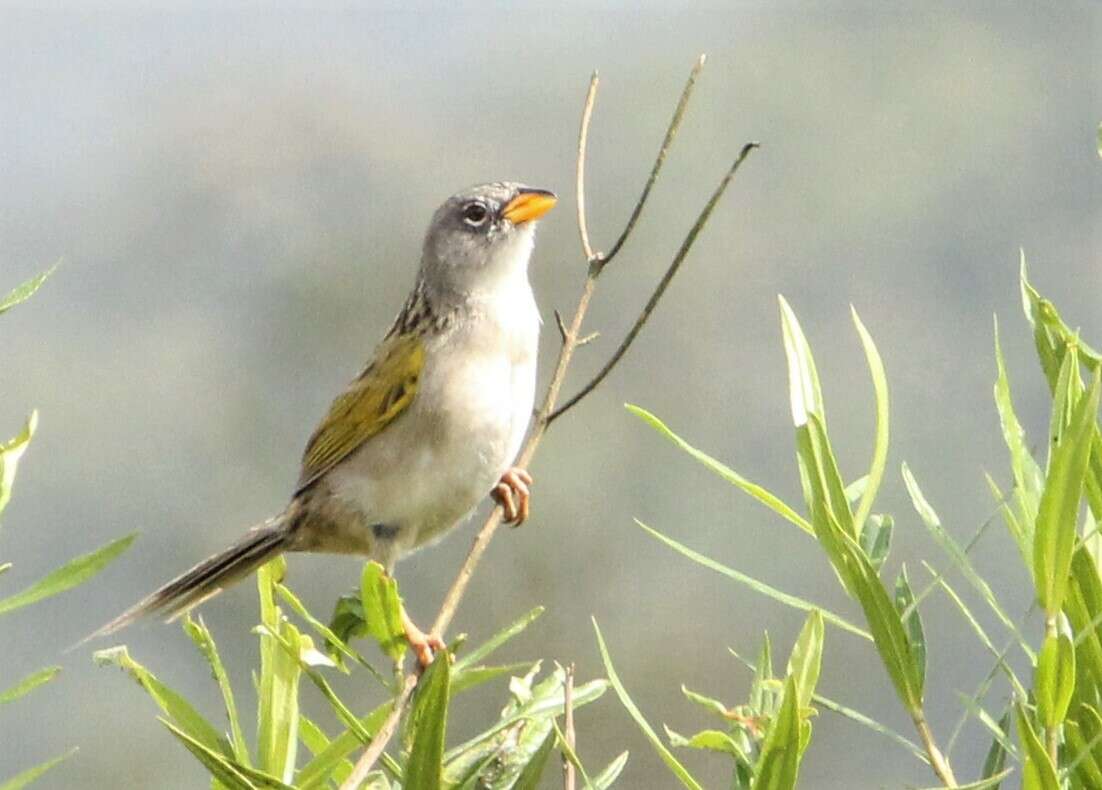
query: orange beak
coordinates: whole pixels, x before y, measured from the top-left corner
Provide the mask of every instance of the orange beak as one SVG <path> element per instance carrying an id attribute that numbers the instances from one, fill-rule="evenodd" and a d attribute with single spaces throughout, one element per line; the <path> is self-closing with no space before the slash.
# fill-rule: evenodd
<path id="1" fill-rule="evenodd" d="M 538 219 L 552 209 L 557 204 L 557 197 L 550 191 L 538 189 L 524 189 L 505 206 L 502 216 L 515 225 Z"/>

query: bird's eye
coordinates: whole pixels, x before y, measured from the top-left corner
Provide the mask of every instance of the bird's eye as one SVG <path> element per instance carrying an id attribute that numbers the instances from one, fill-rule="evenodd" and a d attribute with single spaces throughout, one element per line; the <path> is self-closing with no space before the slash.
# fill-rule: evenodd
<path id="1" fill-rule="evenodd" d="M 488 216 L 488 212 L 486 208 L 483 204 L 475 202 L 467 205 L 463 211 L 463 219 L 470 225 L 476 227 L 482 225 L 486 220 Z"/>

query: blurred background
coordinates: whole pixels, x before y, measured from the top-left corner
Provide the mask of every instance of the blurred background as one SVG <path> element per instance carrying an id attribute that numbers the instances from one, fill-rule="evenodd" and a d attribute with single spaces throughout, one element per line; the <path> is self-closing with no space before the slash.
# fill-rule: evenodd
<path id="1" fill-rule="evenodd" d="M 587 324 L 602 336 L 579 354 L 566 390 L 577 388 L 617 344 L 723 171 L 746 140 L 761 140 L 635 347 L 607 382 L 549 434 L 535 463 L 535 517 L 522 530 L 498 533 L 453 627 L 477 641 L 539 603 L 549 611 L 500 657 L 575 661 L 582 680 L 603 674 L 589 618 L 598 618 L 623 679 L 652 723 L 688 733 L 713 724 L 679 692 L 680 683 L 733 704 L 744 700 L 750 679 L 725 648 L 753 655 L 766 628 L 784 657 L 803 618 L 671 553 L 632 524 L 636 517 L 726 564 L 857 618 L 814 542 L 692 462 L 622 409 L 626 400 L 650 408 L 684 436 L 795 504 L 800 503 L 776 295 L 791 301 L 816 352 L 843 474 L 862 475 L 872 450 L 873 394 L 848 306 L 854 304 L 880 347 L 893 390 L 892 454 L 880 506 L 898 517 L 889 574 L 904 560 L 921 580 L 920 557 L 946 566 L 911 509 L 897 470 L 906 459 L 950 531 L 964 541 L 995 509 L 982 475 L 1009 478 L 994 407 L 993 315 L 998 314 L 1018 408 L 1032 442 L 1044 444 L 1048 402 L 1017 293 L 1019 248 L 1024 248 L 1035 284 L 1094 345 L 1102 344 L 1102 190 L 1095 134 L 1102 94 L 1099 4 L 880 3 L 404 4 L 308 11 L 215 10 L 215 4 L 155 13 L 58 4 L 58 10 L 0 10 L 0 292 L 65 258 L 39 295 L 0 320 L 0 433 L 13 436 L 32 407 L 41 410 L 41 429 L 24 461 L 0 539 L 8 593 L 73 556 L 137 529 L 137 545 L 91 584 L 0 622 L 0 687 L 46 663 L 63 663 L 62 678 L 0 714 L 0 775 L 79 745 L 82 750 L 39 785 L 62 788 L 197 788 L 206 774 L 159 726 L 147 695 L 117 671 L 92 667 L 90 647 L 60 652 L 139 597 L 285 504 L 305 439 L 337 390 L 358 371 L 411 287 L 425 223 L 442 198 L 469 183 L 510 178 L 558 190 L 564 199 L 543 224 L 530 275 L 544 316 L 573 307 L 584 273 L 572 211 L 577 122 L 590 71 L 603 75 L 590 140 L 588 191 L 594 246 L 610 245 L 634 203 L 690 66 L 701 51 L 710 57 L 678 141 L 635 235 L 602 280 Z M 888 740 L 824 712 L 801 774 L 806 788 L 898 787 L 933 783 L 925 768 Z M 960 709 L 955 692 L 974 690 L 991 663 L 953 606 L 934 594 L 923 609 L 930 652 L 928 704 L 935 733 L 944 742 Z M 819 691 L 913 734 L 871 647 L 831 628 Z M 593 770 L 630 748 L 624 787 L 675 786 L 612 694 L 578 714 L 580 753 Z M 135 656 L 218 720 L 219 698 L 203 661 L 179 629 L 149 622 L 121 634 Z M 255 662 L 255 588 L 250 583 L 203 607 L 246 710 L 253 704 L 248 668 Z M 471 541 L 471 523 L 398 567 L 401 589 L 415 618 L 430 620 Z M 320 615 L 359 578 L 355 559 L 292 557 L 290 583 Z M 1028 609 L 1027 575 L 1000 523 L 979 544 L 977 563 L 1016 615 Z M 454 707 L 450 740 L 490 724 L 507 696 L 503 684 Z M 975 778 L 990 739 L 971 723 L 952 754 L 958 777 Z M 694 752 L 683 757 L 708 786 L 726 786 L 727 760 Z M 361 711 L 377 700 L 376 687 L 364 677 L 342 690 Z M 540 372 L 545 382 L 559 341 L 546 322 Z M 336 728 L 311 687 L 306 709 Z M 988 708 L 998 714 L 1006 691 L 996 685 Z M 1000 643 L 1005 633 L 975 606 Z"/>

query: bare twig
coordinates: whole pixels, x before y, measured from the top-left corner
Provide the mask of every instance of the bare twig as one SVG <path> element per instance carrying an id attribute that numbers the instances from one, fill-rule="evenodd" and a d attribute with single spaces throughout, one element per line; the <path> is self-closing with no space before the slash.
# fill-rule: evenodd
<path id="1" fill-rule="evenodd" d="M 675 137 L 682 123 L 695 82 L 702 70 L 706 60 L 706 55 L 702 54 L 691 71 L 676 108 L 644 188 L 624 228 L 608 253 L 600 256 L 602 268 L 615 257 L 633 230 L 639 218 Z"/>
<path id="2" fill-rule="evenodd" d="M 561 314 L 558 309 L 554 309 L 554 315 L 556 320 L 556 324 L 560 334 L 561 341 L 565 344 L 568 339 L 567 329 Z"/>
<path id="3" fill-rule="evenodd" d="M 564 705 L 564 722 L 565 740 L 570 752 L 576 752 L 576 741 L 573 711 L 573 690 L 575 667 L 572 662 L 565 670 Z M 575 766 L 564 751 L 563 760 L 564 790 L 575 790 Z"/>
<path id="4" fill-rule="evenodd" d="M 576 171 L 576 196 L 577 220 L 581 243 L 587 263 L 593 263 L 597 258 L 591 246 L 589 238 L 585 201 L 584 173 L 585 169 L 588 132 L 599 82 L 598 72 L 594 71 L 592 75 L 584 104 L 580 125 Z"/>
<path id="5" fill-rule="evenodd" d="M 577 348 L 592 338 L 582 338 L 580 331 L 602 269 L 623 244 L 635 224 L 683 117 L 692 87 L 705 59 L 701 57 L 691 74 L 646 185 L 627 225 L 608 256 L 594 253 L 589 243 L 585 211 L 584 164 L 589 126 L 598 83 L 596 73 L 592 77 L 586 99 L 579 136 L 577 177 L 578 219 L 583 252 L 589 265 L 574 314 L 568 327 L 557 315 L 563 341 L 555 367 L 542 402 L 535 415 L 529 435 L 516 461 L 516 466 L 527 468 L 552 420 L 563 412 L 555 409 L 568 367 Z M 473 574 L 492 537 L 502 522 L 503 508 L 496 505 L 474 538 L 468 554 L 443 602 L 430 632 L 439 635 L 446 633 Z M 634 339 L 680 265 L 741 162 L 757 144 L 753 143 L 745 147 L 687 236 L 676 258 L 627 339 L 596 381 L 592 382 L 568 403 L 569 408 L 596 387 Z M 407 676 L 390 715 L 357 763 L 352 774 L 341 786 L 341 790 L 354 790 L 363 780 L 393 735 L 403 711 L 407 708 L 418 676 L 413 672 Z"/>
<path id="6" fill-rule="evenodd" d="M 581 390 L 548 416 L 548 423 L 552 422 L 578 403 L 598 386 L 621 359 L 645 324 L 692 247 L 698 235 L 707 222 L 713 210 L 742 163 L 752 150 L 758 147 L 758 143 L 751 142 L 745 145 L 719 185 L 712 195 L 684 240 L 673 260 L 625 338 L 604 366 Z"/>
<path id="7" fill-rule="evenodd" d="M 340 786 L 340 790 L 355 790 L 360 787 L 385 749 L 396 730 L 402 714 L 412 695 L 418 679 L 418 674 L 412 673 L 406 676 L 399 694 L 396 698 L 391 712 L 377 732 L 345 782 Z"/>

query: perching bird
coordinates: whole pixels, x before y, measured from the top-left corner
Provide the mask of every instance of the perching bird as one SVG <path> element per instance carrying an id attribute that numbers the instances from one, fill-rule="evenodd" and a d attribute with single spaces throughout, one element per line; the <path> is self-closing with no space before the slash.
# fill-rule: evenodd
<path id="1" fill-rule="evenodd" d="M 304 551 L 361 555 L 379 561 L 391 574 L 398 558 L 437 538 L 468 515 L 488 492 L 503 505 L 506 520 L 517 524 L 528 518 L 530 475 L 512 465 L 526 431 L 534 402 L 539 316 L 527 274 L 537 221 L 557 203 L 554 193 L 507 182 L 480 185 L 451 196 L 435 213 L 425 236 L 419 272 L 410 296 L 364 370 L 335 400 L 306 445 L 298 482 L 284 511 L 250 530 L 236 543 L 173 580 L 99 630 L 94 636 L 111 633 L 147 613 L 175 617 L 218 593 L 282 552 Z M 406 636 L 423 666 L 442 645 L 439 635 L 422 633 L 402 610 Z"/>

